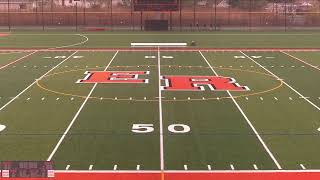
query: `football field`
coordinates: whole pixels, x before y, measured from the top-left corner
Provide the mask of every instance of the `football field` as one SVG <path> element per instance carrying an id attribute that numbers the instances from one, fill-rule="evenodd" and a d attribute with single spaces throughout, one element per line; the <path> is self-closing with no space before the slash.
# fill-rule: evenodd
<path id="1" fill-rule="evenodd" d="M 40 39 L 22 47 L 18 44 L 30 38 L 21 34 L 14 37 L 3 37 L 2 51 L 0 53 L 0 146 L 1 161 L 10 160 L 32 160 L 53 161 L 57 170 L 163 171 L 254 170 L 320 170 L 319 150 L 320 146 L 320 51 L 308 49 L 267 49 L 273 47 L 266 45 L 265 49 L 252 49 L 219 47 L 225 49 L 193 48 L 130 48 L 130 38 L 126 48 L 116 48 L 102 49 L 100 44 L 91 48 L 86 47 L 86 43 L 94 44 L 90 36 L 76 35 L 68 45 L 63 37 L 49 36 L 53 39 L 47 44 Z M 10 44 L 10 38 L 14 38 L 15 44 Z"/>

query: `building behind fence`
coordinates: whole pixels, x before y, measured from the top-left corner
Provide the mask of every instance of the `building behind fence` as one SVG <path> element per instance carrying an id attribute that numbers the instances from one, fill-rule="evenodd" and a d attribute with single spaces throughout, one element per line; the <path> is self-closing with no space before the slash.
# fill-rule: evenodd
<path id="1" fill-rule="evenodd" d="M 259 3 L 254 0 L 242 0 L 237 4 L 230 2 L 231 0 L 180 0 L 178 10 L 170 11 L 135 11 L 132 0 L 81 0 L 77 1 L 71 0 L 0 0 L 0 29 L 20 29 L 31 28 L 50 29 L 55 28 L 79 30 L 81 29 L 94 30 L 144 30 L 144 24 L 147 20 L 158 19 L 168 21 L 168 30 L 195 30 L 208 31 L 230 29 L 242 29 L 246 30 L 255 29 L 281 29 L 285 30 L 301 28 L 320 28 L 320 0 L 265 0 L 263 4 Z"/>

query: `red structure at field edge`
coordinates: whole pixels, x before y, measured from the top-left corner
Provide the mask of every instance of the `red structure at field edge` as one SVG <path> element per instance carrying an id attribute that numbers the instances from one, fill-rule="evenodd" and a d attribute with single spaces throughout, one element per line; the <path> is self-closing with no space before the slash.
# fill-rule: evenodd
<path id="1" fill-rule="evenodd" d="M 0 37 L 10 36 L 9 35 L 8 33 L 0 33 Z"/>
<path id="2" fill-rule="evenodd" d="M 242 171 L 244 172 L 239 171 L 229 172 L 231 171 L 223 172 L 189 172 L 185 173 L 181 171 L 182 172 L 167 172 L 163 173 L 159 172 L 110 172 L 99 172 L 95 171 L 91 172 L 88 171 L 84 172 L 56 172 L 54 178 L 23 178 L 30 180 L 104 180 L 108 179 L 117 180 L 201 180 L 264 180 L 320 180 L 320 171 L 279 171 Z M 0 178 L 1 179 L 17 179 L 15 178 Z"/>

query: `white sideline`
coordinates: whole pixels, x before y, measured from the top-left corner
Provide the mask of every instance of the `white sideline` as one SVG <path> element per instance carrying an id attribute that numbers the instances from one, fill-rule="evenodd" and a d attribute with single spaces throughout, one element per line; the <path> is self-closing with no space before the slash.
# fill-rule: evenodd
<path id="1" fill-rule="evenodd" d="M 0 112 L 1 111 L 7 106 L 20 96 L 22 94 L 35 84 L 49 73 L 59 66 L 74 55 L 75 54 L 79 51 L 77 51 L 75 52 L 65 59 L 51 69 L 44 74 L 39 78 L 37 79 L 22 91 L 17 95 L 14 97 L 8 102 L 0 108 Z"/>
<path id="2" fill-rule="evenodd" d="M 159 99 L 159 123 L 160 143 L 160 168 L 162 172 L 164 169 L 164 160 L 163 143 L 163 128 L 162 105 L 162 98 L 161 81 L 161 60 L 160 53 L 160 49 L 158 46 L 158 79 L 159 77 L 158 84 L 159 82 L 158 86 L 159 94 L 158 93 Z"/>
<path id="3" fill-rule="evenodd" d="M 85 99 L 70 123 L 61 137 L 51 153 L 47 159 L 47 161 L 51 161 L 52 158 L 56 152 L 63 141 L 65 137 L 73 125 L 75 121 L 79 115 L 85 105 L 93 92 L 96 87 L 98 83 L 95 83 L 91 90 Z M 109 63 L 104 70 L 105 72 L 115 58 L 119 51 L 116 51 L 116 52 L 112 58 Z"/>
<path id="4" fill-rule="evenodd" d="M 131 47 L 186 47 L 187 45 L 187 43 L 131 43 Z"/>
<path id="5" fill-rule="evenodd" d="M 304 99 L 306 101 L 318 110 L 320 111 L 320 107 L 319 107 L 308 99 L 307 97 L 303 95 L 291 86 L 285 82 L 286 81 L 281 80 L 283 83 L 284 84 L 297 94 L 301 97 L 300 98 Z M 244 55 L 249 59 L 259 66 L 260 67 L 262 68 L 270 74 L 279 80 L 282 78 L 280 78 L 266 68 L 257 62 L 249 56 L 243 52 L 241 50 L 240 52 Z"/>
<path id="6" fill-rule="evenodd" d="M 263 140 L 251 122 L 242 109 L 232 95 L 228 90 L 227 92 L 228 94 L 238 109 L 241 113 L 243 117 L 244 117 L 246 121 L 249 125 L 256 136 L 266 151 L 269 155 L 270 157 L 276 165 L 278 169 L 282 169 L 281 165 L 279 164 L 277 160 L 274 156 L 273 154 Z M 206 58 L 202 53 L 200 50 L 199 52 L 210 68 L 217 77 L 218 75 Z"/>

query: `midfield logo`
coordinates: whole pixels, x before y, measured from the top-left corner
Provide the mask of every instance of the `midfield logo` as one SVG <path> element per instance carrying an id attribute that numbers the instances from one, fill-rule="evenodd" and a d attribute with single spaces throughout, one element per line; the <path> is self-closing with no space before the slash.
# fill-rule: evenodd
<path id="1" fill-rule="evenodd" d="M 147 83 L 149 82 L 148 79 L 138 79 L 139 75 L 144 75 L 149 74 L 149 71 L 88 71 L 84 73 L 88 75 L 83 79 L 76 82 L 78 83 Z"/>
<path id="2" fill-rule="evenodd" d="M 204 91 L 206 86 L 212 91 L 247 91 L 250 89 L 246 86 L 241 86 L 236 82 L 234 78 L 225 77 L 219 76 L 186 76 L 188 75 L 180 76 L 171 75 L 167 76 L 162 76 L 161 79 L 164 83 L 164 86 L 161 86 L 161 90 L 170 91 Z M 89 71 L 86 72 L 87 76 L 83 79 L 77 81 L 77 83 L 123 83 L 132 84 L 149 83 L 149 79 L 140 78 L 140 76 L 149 74 L 149 71 Z"/>

